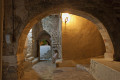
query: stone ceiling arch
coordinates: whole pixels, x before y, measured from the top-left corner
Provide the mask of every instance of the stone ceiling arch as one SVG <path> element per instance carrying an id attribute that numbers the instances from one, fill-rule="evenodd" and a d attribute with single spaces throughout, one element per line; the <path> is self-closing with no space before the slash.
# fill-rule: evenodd
<path id="1" fill-rule="evenodd" d="M 50 44 L 51 46 L 51 42 L 50 38 L 51 38 L 50 34 L 49 34 L 44 30 L 40 32 L 37 38 L 37 40 L 41 40 L 40 41 L 44 39 L 48 41 Z"/>
<path id="2" fill-rule="evenodd" d="M 108 33 L 104 25 L 95 17 L 90 14 L 85 12 L 72 9 L 64 8 L 60 9 L 61 8 L 56 9 L 53 9 L 45 11 L 47 12 L 41 13 L 40 14 L 36 16 L 28 22 L 22 31 L 22 32 L 19 39 L 18 46 L 17 55 L 18 65 L 20 60 L 21 61 L 22 61 L 21 57 L 25 58 L 24 57 L 23 53 L 23 49 L 22 47 L 24 46 L 27 35 L 30 29 L 43 18 L 51 14 L 60 13 L 68 13 L 83 17 L 89 20 L 94 23 L 97 27 L 104 41 L 105 47 L 106 47 L 106 51 L 105 55 L 104 55 L 106 59 L 110 59 L 113 60 L 114 49 L 113 46 L 112 42 Z"/>

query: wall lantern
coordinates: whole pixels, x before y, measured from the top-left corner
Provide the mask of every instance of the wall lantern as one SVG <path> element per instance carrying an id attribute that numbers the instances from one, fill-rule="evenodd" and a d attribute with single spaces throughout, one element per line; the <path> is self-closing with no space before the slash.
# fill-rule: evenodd
<path id="1" fill-rule="evenodd" d="M 62 13 L 62 21 L 66 23 L 65 24 L 69 22 L 70 20 L 70 15 L 67 13 Z"/>

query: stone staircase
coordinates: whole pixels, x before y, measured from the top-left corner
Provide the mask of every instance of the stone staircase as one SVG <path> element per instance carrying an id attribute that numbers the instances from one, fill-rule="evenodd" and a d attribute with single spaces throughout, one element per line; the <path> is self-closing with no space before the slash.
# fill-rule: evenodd
<path id="1" fill-rule="evenodd" d="M 57 60 L 56 61 L 56 67 L 76 67 L 79 71 L 79 69 L 85 71 L 90 72 L 90 64 L 78 64 L 76 63 L 72 60 L 65 60 L 59 59 Z"/>
<path id="2" fill-rule="evenodd" d="M 33 56 L 31 54 L 27 54 L 26 57 L 27 58 Z"/>
<path id="3" fill-rule="evenodd" d="M 39 62 L 39 58 L 35 58 L 31 61 L 32 65 L 33 65 Z"/>
<path id="4" fill-rule="evenodd" d="M 81 69 L 86 71 L 89 72 L 90 72 L 90 68 L 87 66 L 79 64 L 77 64 L 76 67 L 77 69 Z"/>
<path id="5" fill-rule="evenodd" d="M 35 59 L 33 58 L 35 57 L 30 56 L 31 57 L 26 58 L 26 61 L 30 62 Z"/>
<path id="6" fill-rule="evenodd" d="M 29 55 L 26 55 L 25 61 L 31 63 L 29 64 L 33 65 L 39 62 L 39 58 L 37 58 L 39 57 L 35 58 L 32 56 L 28 54 Z"/>

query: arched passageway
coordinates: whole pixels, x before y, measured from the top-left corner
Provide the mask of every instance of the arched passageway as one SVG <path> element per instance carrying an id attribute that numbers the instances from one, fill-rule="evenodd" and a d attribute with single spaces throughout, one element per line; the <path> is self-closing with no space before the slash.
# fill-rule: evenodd
<path id="1" fill-rule="evenodd" d="M 106 51 L 104 55 L 105 59 L 108 59 L 113 60 L 114 49 L 113 46 L 112 42 L 104 25 L 96 18 L 90 14 L 82 11 L 79 11 L 71 9 L 66 9 L 67 8 L 63 9 L 58 9 L 48 10 L 47 12 L 40 14 L 29 21 L 23 30 L 19 39 L 18 47 L 17 56 L 18 65 L 22 64 L 22 61 L 24 61 L 23 46 L 24 46 L 26 37 L 29 31 L 30 28 L 31 30 L 32 26 L 33 26 L 37 23 L 43 18 L 46 16 L 50 15 L 51 14 L 58 13 L 62 13 L 60 12 L 64 13 L 66 12 L 72 14 L 79 16 L 80 16 L 89 20 L 94 23 L 97 27 L 104 41 Z"/>
<path id="2" fill-rule="evenodd" d="M 113 43 L 114 49 L 110 49 L 110 47 L 108 47 L 112 44 L 107 44 L 105 43 L 107 53 L 104 55 L 106 59 L 113 60 L 113 59 L 116 61 L 110 61 L 106 62 L 107 64 L 110 62 L 112 62 L 110 64 L 118 67 L 118 65 L 111 64 L 117 61 L 120 61 L 120 29 L 119 25 L 120 27 L 119 21 L 120 23 L 120 18 L 119 14 L 120 8 L 119 9 L 120 1 L 118 0 L 91 0 L 93 1 L 87 0 L 5 0 L 5 3 L 3 3 L 5 8 L 4 12 L 4 16 L 3 43 L 3 51 L 2 60 L 3 65 L 2 69 L 3 73 L 3 79 L 7 80 L 11 79 L 14 80 L 14 79 L 22 77 L 24 69 L 24 57 L 23 50 L 26 37 L 30 29 L 33 25 L 37 23 L 43 18 L 51 14 L 62 13 L 68 13 L 83 17 L 91 21 L 95 24 L 97 25 L 98 29 L 102 31 L 104 35 L 104 30 L 102 30 L 101 26 L 105 25 L 103 26 L 106 28 L 105 32 L 107 31 L 111 39 L 112 40 L 105 38 L 106 33 L 103 38 L 105 42 L 112 42 Z M 111 72 L 107 72 L 109 70 L 106 70 L 106 66 L 105 65 L 105 69 L 101 68 L 100 69 L 100 65 L 98 65 L 99 69 L 98 71 L 95 71 L 96 65 L 95 67 L 93 63 L 93 72 L 99 72 L 98 77 L 98 78 L 102 77 L 104 79 L 102 80 L 111 78 L 112 79 L 113 77 L 119 79 L 115 74 L 119 74 L 117 73 L 113 74 L 114 72 L 115 71 Z M 101 74 L 105 71 L 106 71 L 106 73 L 105 74 Z M 14 76 L 14 74 L 17 74 L 18 72 L 18 75 Z M 107 78 L 102 76 L 108 76 Z M 3 12 L 2 10 L 1 14 Z M 9 43 L 7 42 L 8 40 L 9 42 Z M 109 75 L 106 74 L 110 73 L 109 74 Z M 113 56 L 114 53 L 114 58 Z"/>
<path id="3" fill-rule="evenodd" d="M 100 32 L 100 34 L 101 34 L 105 44 L 106 49 L 105 58 L 108 58 L 113 59 L 114 50 L 113 47 L 112 43 L 107 31 L 104 26 L 98 19 L 87 13 L 80 11 L 78 11 L 70 9 L 62 9 L 60 12 L 60 8 L 59 10 L 53 10 L 47 11 L 47 15 L 45 12 L 45 14 L 41 14 L 32 19 L 26 26 L 22 32 L 20 37 L 19 40 L 18 49 L 17 54 L 18 58 L 18 62 L 22 59 L 18 57 L 22 57 L 23 55 L 22 56 L 23 50 L 24 49 L 20 46 L 23 46 L 25 42 L 26 37 L 29 31 L 28 29 L 32 29 L 30 28 L 42 19 L 42 18 L 53 13 L 65 12 L 77 15 L 85 18 L 93 22 L 97 27 Z"/>
<path id="4" fill-rule="evenodd" d="M 39 50 L 40 54 L 39 52 L 40 56 L 40 61 L 42 61 L 47 60 L 45 61 L 49 60 L 48 61 L 52 59 L 52 52 L 50 44 L 47 40 L 43 39 L 41 41 L 40 39 L 40 44 L 39 48 L 40 46 Z"/>
<path id="5" fill-rule="evenodd" d="M 50 60 L 48 59 L 52 58 L 51 45 L 51 39 L 50 41 L 51 36 L 44 30 L 40 32 L 37 38 L 38 38 L 39 47 L 39 51 L 38 56 L 39 56 L 39 60 Z"/>
<path id="6" fill-rule="evenodd" d="M 39 33 L 39 34 L 37 38 L 37 39 L 41 41 L 42 40 L 47 40 L 51 46 L 51 42 L 50 38 L 51 38 L 50 34 L 49 34 L 44 30 L 40 32 Z"/>

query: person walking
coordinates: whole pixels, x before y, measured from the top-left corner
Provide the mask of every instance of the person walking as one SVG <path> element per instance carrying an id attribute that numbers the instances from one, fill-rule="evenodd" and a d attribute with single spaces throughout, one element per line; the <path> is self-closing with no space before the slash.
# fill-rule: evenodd
<path id="1" fill-rule="evenodd" d="M 53 56 L 52 62 L 55 63 L 57 58 L 58 58 L 58 51 L 56 50 L 53 51 L 55 52 Z"/>

